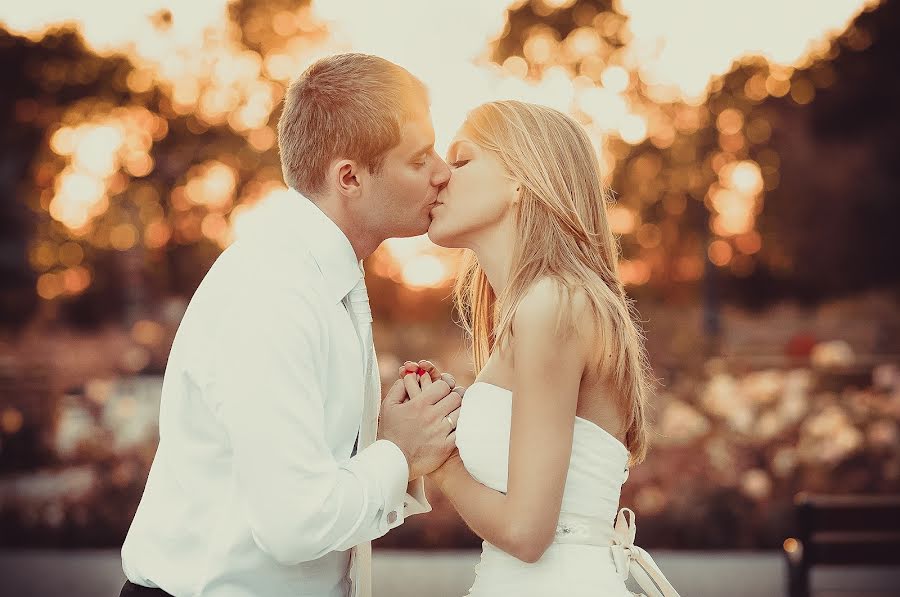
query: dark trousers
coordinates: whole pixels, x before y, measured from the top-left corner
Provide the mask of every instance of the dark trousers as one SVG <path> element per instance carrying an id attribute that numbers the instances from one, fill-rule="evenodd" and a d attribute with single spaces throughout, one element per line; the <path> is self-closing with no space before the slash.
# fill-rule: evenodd
<path id="1" fill-rule="evenodd" d="M 120 593 L 120 597 L 172 597 L 171 595 L 158 588 L 149 588 L 126 581 Z"/>

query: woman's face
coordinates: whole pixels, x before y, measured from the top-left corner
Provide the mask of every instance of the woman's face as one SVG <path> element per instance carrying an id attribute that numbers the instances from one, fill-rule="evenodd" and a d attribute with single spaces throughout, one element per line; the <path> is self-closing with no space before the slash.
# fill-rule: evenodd
<path id="1" fill-rule="evenodd" d="M 429 238 L 437 245 L 453 248 L 471 248 L 483 232 L 497 225 L 512 215 L 512 205 L 518 194 L 516 182 L 510 178 L 500 160 L 493 152 L 483 149 L 460 132 L 450 144 L 447 157 L 447 162 L 451 170 L 450 180 L 438 195 L 436 204 L 431 211 L 431 222 L 428 232 Z"/>

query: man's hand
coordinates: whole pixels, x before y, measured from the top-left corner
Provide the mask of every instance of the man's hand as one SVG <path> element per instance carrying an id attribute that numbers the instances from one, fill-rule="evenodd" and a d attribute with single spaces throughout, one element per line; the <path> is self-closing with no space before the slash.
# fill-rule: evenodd
<path id="1" fill-rule="evenodd" d="M 449 383 L 442 379 L 432 380 L 431 375 L 422 375 L 421 384 L 411 372 L 402 379 L 395 382 L 383 400 L 377 438 L 391 441 L 397 445 L 406 457 L 409 468 L 409 479 L 412 480 L 432 472 L 445 462 L 455 448 L 455 424 L 462 398 L 457 390 L 452 391 Z"/>

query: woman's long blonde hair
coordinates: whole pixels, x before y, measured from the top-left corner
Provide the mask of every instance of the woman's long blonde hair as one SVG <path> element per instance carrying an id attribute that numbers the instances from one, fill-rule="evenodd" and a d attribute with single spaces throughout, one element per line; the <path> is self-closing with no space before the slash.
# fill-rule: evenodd
<path id="1" fill-rule="evenodd" d="M 594 314 L 593 323 L 599 326 L 596 373 L 616 387 L 618 412 L 625 414 L 625 445 L 630 450 L 632 464 L 640 462 L 646 457 L 648 437 L 645 409 L 651 385 L 641 330 L 635 322 L 632 303 L 626 295 L 618 273 L 618 246 L 605 213 L 612 194 L 602 184 L 598 161 L 588 135 L 575 120 L 552 108 L 515 101 L 499 101 L 483 104 L 470 112 L 463 128 L 464 134 L 482 148 L 494 153 L 504 165 L 509 176 L 520 185 L 521 193 L 516 216 L 517 237 L 507 285 L 500 296 L 496 297 L 473 252 L 467 251 L 464 269 L 454 288 L 455 303 L 472 343 L 476 372 L 480 372 L 495 346 L 502 346 L 509 338 L 515 307 L 532 284 L 545 277 L 557 281 L 564 307 L 559 322 L 568 329 L 577 329 L 571 306 L 573 291 L 582 288 Z"/>

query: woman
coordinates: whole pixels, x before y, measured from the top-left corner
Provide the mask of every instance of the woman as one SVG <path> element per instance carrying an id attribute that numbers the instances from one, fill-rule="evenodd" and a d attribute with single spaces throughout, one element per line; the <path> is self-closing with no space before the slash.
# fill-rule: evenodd
<path id="1" fill-rule="evenodd" d="M 630 596 L 624 581 L 631 572 L 648 595 L 678 595 L 642 549 L 633 546 L 634 520 L 630 509 L 615 512 L 629 465 L 641 462 L 647 452 L 646 402 L 650 386 L 640 330 L 636 326 L 617 271 L 617 245 L 606 216 L 607 193 L 590 140 L 577 122 L 556 110 L 512 100 L 485 104 L 472 111 L 447 151 L 452 177 L 433 208 L 429 236 L 437 245 L 470 249 L 470 262 L 457 283 L 455 298 L 472 341 L 477 378 L 466 394 L 455 429 L 458 452 L 431 476 L 470 526 L 485 542 L 469 597 L 548 596 Z M 431 375 L 411 375 L 420 364 L 409 363 L 401 372 L 411 396 L 432 382 Z"/>

